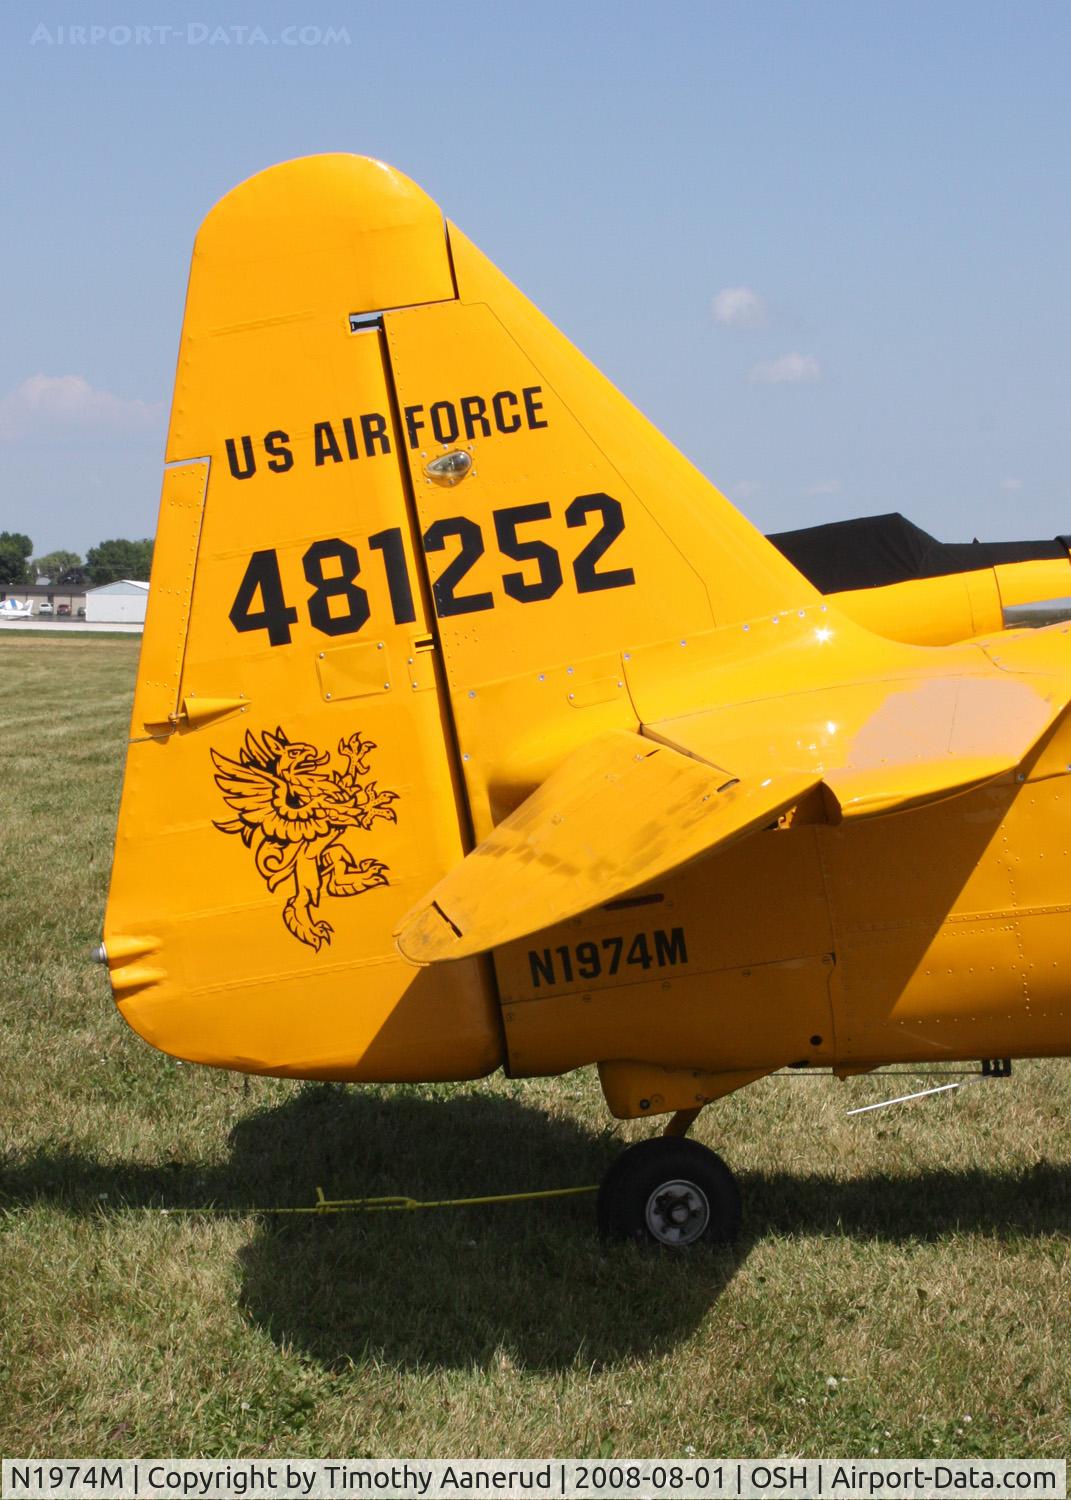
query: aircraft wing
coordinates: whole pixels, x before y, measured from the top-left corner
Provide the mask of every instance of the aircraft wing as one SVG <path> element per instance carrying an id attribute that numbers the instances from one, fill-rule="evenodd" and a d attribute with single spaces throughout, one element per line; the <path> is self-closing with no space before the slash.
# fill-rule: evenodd
<path id="1" fill-rule="evenodd" d="M 829 822 L 898 812 L 947 798 L 1012 772 L 1071 700 L 1071 678 L 990 671 L 863 681 L 702 710 L 645 726 L 641 735 L 621 730 L 599 737 L 577 751 L 431 890 L 395 930 L 399 948 L 410 961 L 423 964 L 475 954 L 604 904 L 774 821 L 809 792 L 821 786 Z"/>

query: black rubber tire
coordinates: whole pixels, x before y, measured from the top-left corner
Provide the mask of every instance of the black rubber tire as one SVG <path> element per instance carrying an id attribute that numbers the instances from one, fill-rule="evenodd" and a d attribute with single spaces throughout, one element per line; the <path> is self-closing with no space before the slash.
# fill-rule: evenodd
<path id="1" fill-rule="evenodd" d="M 737 1182 L 731 1170 L 717 1154 L 693 1140 L 679 1137 L 655 1137 L 628 1147 L 610 1168 L 602 1182 L 596 1203 L 600 1235 L 607 1241 L 625 1241 L 677 1251 L 702 1245 L 708 1248 L 728 1245 L 737 1237 L 741 1224 L 741 1202 Z"/>

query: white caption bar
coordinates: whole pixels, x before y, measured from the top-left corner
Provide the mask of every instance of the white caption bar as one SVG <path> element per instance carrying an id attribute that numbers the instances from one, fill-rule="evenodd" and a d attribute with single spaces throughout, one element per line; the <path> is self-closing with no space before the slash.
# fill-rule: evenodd
<path id="1" fill-rule="evenodd" d="M 143 1458 L 64 1460 L 44 1458 L 7 1458 L 3 1463 L 3 1500 L 228 1500 L 253 1495 L 268 1500 L 393 1500 L 414 1495 L 419 1500 L 454 1500 L 458 1497 L 495 1496 L 500 1500 L 572 1500 L 618 1500 L 621 1496 L 643 1500 L 763 1500 L 770 1495 L 799 1500 L 855 1500 L 889 1496 L 958 1500 L 978 1496 L 1044 1496 L 1048 1500 L 1067 1500 L 1067 1465 L 1064 1460 L 911 1458 L 777 1460 L 638 1458 L 631 1460 L 405 1460 L 302 1460 L 196 1461 Z"/>
<path id="2" fill-rule="evenodd" d="M 693 1458 L 628 1460 L 300 1460 L 198 1461 L 143 1459 L 106 1460 L 10 1459 L 2 1464 L 2 1500 L 228 1500 L 248 1496 L 268 1500 L 453 1500 L 489 1495 L 502 1500 L 628 1500 L 766 1500 L 865 1500 L 893 1496 L 899 1499 L 963 1500 L 979 1496 L 1041 1496 L 1048 1500 L 1066 1500 L 1065 1461 L 917 1459 L 896 1460 L 798 1459 L 742 1460 Z"/>

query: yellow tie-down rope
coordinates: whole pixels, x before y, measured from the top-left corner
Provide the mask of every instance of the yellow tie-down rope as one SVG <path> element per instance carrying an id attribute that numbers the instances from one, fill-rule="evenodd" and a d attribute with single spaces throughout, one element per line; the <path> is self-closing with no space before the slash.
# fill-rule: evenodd
<path id="1" fill-rule="evenodd" d="M 567 1197 L 597 1192 L 597 1185 L 461 1198 L 423 1201 L 403 1196 L 393 1196 L 347 1199 L 327 1199 L 320 1186 L 316 1186 L 316 1203 L 308 1206 L 286 1207 L 227 1206 L 209 1205 L 194 1207 L 164 1208 L 157 1210 L 162 1215 L 183 1215 L 209 1213 L 240 1215 L 316 1215 L 405 1211 L 450 1207 L 460 1207 Z"/>

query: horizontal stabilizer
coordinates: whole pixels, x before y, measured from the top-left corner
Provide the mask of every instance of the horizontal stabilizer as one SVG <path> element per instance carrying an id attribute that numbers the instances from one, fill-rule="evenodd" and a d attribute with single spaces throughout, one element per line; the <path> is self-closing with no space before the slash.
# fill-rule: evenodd
<path id="1" fill-rule="evenodd" d="M 822 788 L 829 822 L 878 816 L 940 801 L 1013 772 L 1071 699 L 1071 677 L 988 672 L 861 680 L 710 709 L 645 726 L 643 735 L 617 730 L 577 750 L 407 915 L 394 934 L 403 955 L 418 964 L 472 955 L 552 925 L 624 895 L 775 820 L 813 789 Z"/>
<path id="2" fill-rule="evenodd" d="M 1067 705 L 1071 684 L 1067 677 L 1032 677 L 988 672 L 851 682 L 771 699 L 732 704 L 647 726 L 644 732 L 658 741 L 705 759 L 716 757 L 733 766 L 763 765 L 821 781 L 831 821 L 883 815 L 943 800 L 1013 772 Z"/>
<path id="3" fill-rule="evenodd" d="M 625 730 L 597 737 L 574 753 L 409 913 L 395 933 L 401 952 L 411 961 L 424 964 L 471 955 L 536 931 L 630 892 L 776 818 L 816 784 L 820 777 L 797 774 L 745 777 Z"/>

